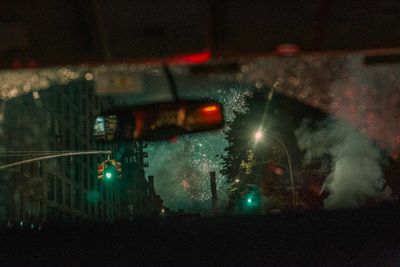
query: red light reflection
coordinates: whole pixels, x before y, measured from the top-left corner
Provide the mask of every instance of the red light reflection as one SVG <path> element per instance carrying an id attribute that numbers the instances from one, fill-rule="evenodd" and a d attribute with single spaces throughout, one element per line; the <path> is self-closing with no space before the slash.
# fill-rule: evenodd
<path id="1" fill-rule="evenodd" d="M 207 50 L 202 52 L 189 54 L 184 54 L 171 57 L 166 60 L 170 64 L 197 64 L 204 63 L 210 60 L 211 56 L 211 52 Z"/>

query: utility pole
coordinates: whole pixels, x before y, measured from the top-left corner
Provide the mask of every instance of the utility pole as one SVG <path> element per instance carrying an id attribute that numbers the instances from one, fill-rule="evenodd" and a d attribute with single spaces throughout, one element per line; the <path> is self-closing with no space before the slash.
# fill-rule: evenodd
<path id="1" fill-rule="evenodd" d="M 213 215 L 216 215 L 217 211 L 217 196 L 216 179 L 216 175 L 215 171 L 211 171 L 210 174 L 210 179 L 211 193 L 212 207 Z"/>
<path id="2" fill-rule="evenodd" d="M 1 170 L 15 166 L 19 166 L 20 165 L 38 161 L 45 160 L 62 157 L 67 157 L 83 155 L 88 155 L 107 154 L 109 155 L 113 152 L 109 151 L 105 151 L 99 150 L 101 151 L 90 151 L 72 152 L 62 153 L 49 155 L 20 161 L 13 163 L 1 166 L 0 165 L 0 170 Z"/>
<path id="3" fill-rule="evenodd" d="M 271 137 L 278 142 L 284 148 L 286 155 L 289 167 L 289 170 L 291 186 L 287 188 L 290 190 L 291 190 L 292 202 L 292 206 L 294 210 L 296 208 L 297 202 L 296 191 L 295 193 L 296 188 L 294 185 L 294 181 L 293 177 L 292 166 L 291 158 L 288 150 L 284 143 L 278 138 L 273 136 Z"/>
<path id="4" fill-rule="evenodd" d="M 274 136 L 271 136 L 271 138 L 272 138 L 280 144 L 283 148 L 286 154 L 286 156 L 288 163 L 289 168 L 290 180 L 291 186 L 287 188 L 287 189 L 291 190 L 292 200 L 292 205 L 293 209 L 295 209 L 297 205 L 297 200 L 296 191 L 297 187 L 294 186 L 294 181 L 292 167 L 292 163 L 291 159 L 290 154 L 286 146 L 283 141 L 278 138 Z M 255 135 L 254 137 L 256 142 L 258 142 L 263 136 L 262 132 L 263 131 L 259 130 L 255 133 Z"/>

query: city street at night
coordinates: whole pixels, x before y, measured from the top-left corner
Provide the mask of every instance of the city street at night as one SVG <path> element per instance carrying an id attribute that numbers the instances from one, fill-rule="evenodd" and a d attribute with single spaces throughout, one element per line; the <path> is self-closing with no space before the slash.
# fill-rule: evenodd
<path id="1" fill-rule="evenodd" d="M 390 0 L 374 1 L 336 1 L 314 0 L 302 3 L 287 0 L 277 1 L 207 0 L 191 1 L 112 1 L 96 0 L 32 2 L 16 0 L 5 2 L 0 11 L 0 204 L 0 266 L 11 266 L 160 266 L 221 266 L 397 266 L 400 262 L 400 177 L 400 2 Z"/>

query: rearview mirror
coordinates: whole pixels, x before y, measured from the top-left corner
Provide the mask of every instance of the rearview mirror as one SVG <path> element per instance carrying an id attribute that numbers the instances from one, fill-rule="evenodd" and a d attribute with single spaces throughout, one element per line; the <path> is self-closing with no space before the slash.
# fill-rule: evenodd
<path id="1" fill-rule="evenodd" d="M 223 125 L 223 115 L 221 105 L 215 101 L 200 101 L 188 100 L 190 101 L 168 102 L 110 110 L 101 115 L 96 117 L 94 121 L 93 136 L 98 141 L 117 141 L 140 140 L 167 140 L 175 136 L 184 134 L 215 130 L 220 129 Z"/>

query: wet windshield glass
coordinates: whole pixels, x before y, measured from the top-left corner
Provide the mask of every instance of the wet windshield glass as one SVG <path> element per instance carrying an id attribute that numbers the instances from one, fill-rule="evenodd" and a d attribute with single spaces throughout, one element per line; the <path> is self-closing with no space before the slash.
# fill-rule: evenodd
<path id="1" fill-rule="evenodd" d="M 225 127 L 217 131 L 176 137 L 168 141 L 152 142 L 139 141 L 105 144 L 96 142 L 92 135 L 94 118 L 103 111 L 113 107 L 150 103 L 173 99 L 162 68 L 146 65 L 130 65 L 126 64 L 92 67 L 86 66 L 23 70 L 0 71 L 1 106 L 0 127 L 0 167 L 1 185 L 0 218 L 3 223 L 38 225 L 48 222 L 114 221 L 153 216 L 172 216 L 184 214 L 221 215 L 269 214 L 330 209 L 372 207 L 398 198 L 400 188 L 396 179 L 399 169 L 400 127 L 398 123 L 400 98 L 398 92 L 400 68 L 398 64 L 366 64 L 360 55 L 344 56 L 308 56 L 281 58 L 239 59 L 217 70 L 201 71 L 194 66 L 182 66 L 171 67 L 181 99 L 215 99 L 224 106 Z"/>

